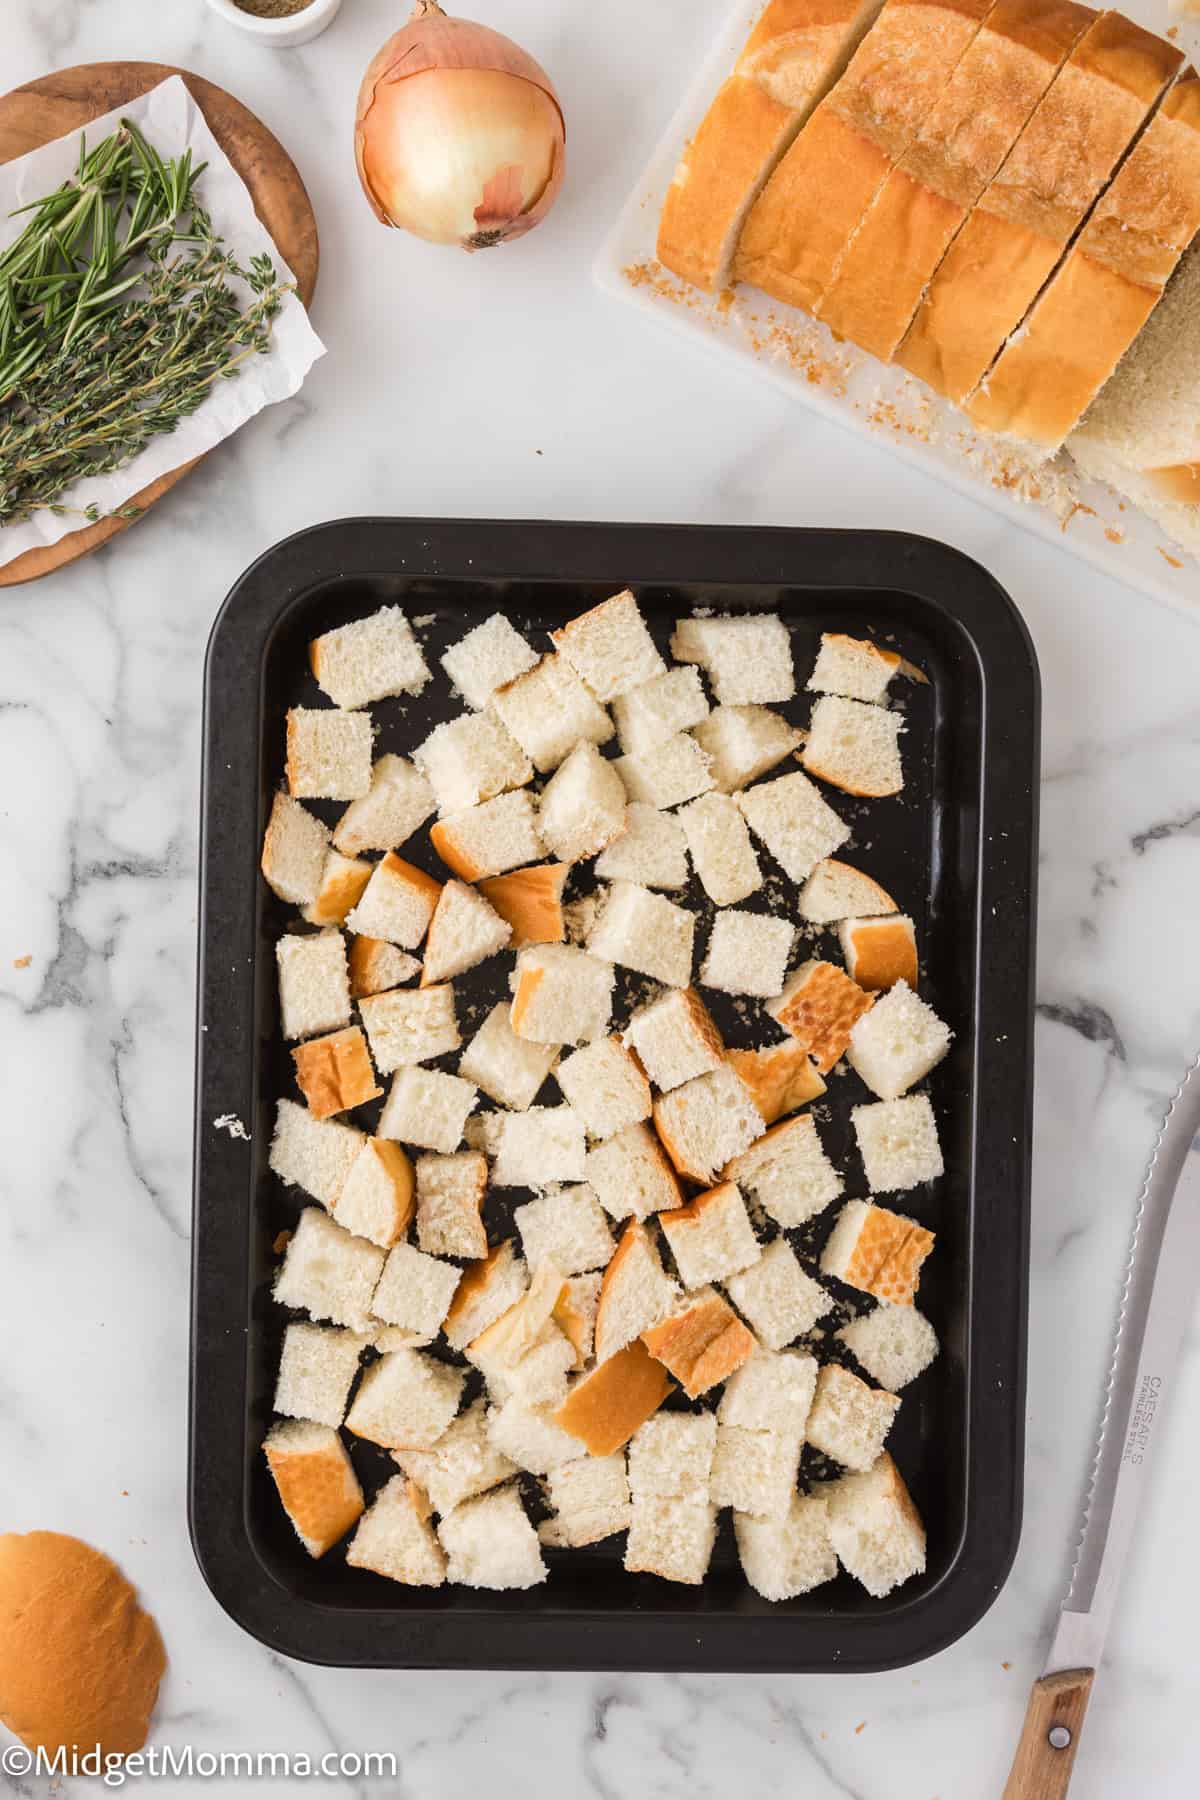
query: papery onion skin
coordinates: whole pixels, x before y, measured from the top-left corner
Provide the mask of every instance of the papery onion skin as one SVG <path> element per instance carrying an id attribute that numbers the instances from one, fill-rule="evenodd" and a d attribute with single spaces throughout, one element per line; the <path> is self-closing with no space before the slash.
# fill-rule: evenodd
<path id="1" fill-rule="evenodd" d="M 380 221 L 437 243 L 456 243 L 471 251 L 524 235 L 545 217 L 558 193 L 565 168 L 565 126 L 555 90 L 538 63 L 503 35 L 469 21 L 447 18 L 433 0 L 419 0 L 413 19 L 384 45 L 367 70 L 359 93 L 355 134 L 356 161 L 363 190 Z"/>

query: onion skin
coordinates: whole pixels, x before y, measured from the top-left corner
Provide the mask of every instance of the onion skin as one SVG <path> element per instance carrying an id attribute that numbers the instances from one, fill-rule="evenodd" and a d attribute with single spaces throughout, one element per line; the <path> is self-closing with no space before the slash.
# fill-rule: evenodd
<path id="1" fill-rule="evenodd" d="M 445 17 L 435 0 L 419 0 L 411 20 L 385 43 L 367 69 L 358 96 L 355 131 L 356 162 L 363 191 L 380 221 L 437 243 L 456 243 L 470 251 L 522 236 L 540 222 L 555 201 L 565 170 L 565 124 L 554 86 L 538 63 L 504 35 L 469 21 Z"/>

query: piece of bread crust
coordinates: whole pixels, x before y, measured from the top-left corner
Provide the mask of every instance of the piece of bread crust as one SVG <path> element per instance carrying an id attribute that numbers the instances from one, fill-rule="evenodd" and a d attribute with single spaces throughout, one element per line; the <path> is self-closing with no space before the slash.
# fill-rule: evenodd
<path id="1" fill-rule="evenodd" d="M 610 1455 L 623 1448 L 638 1428 L 659 1409 L 673 1386 L 664 1365 L 654 1358 L 639 1339 L 626 1345 L 578 1381 L 554 1415 L 555 1424 L 582 1442 L 592 1456 Z"/>
<path id="2" fill-rule="evenodd" d="M 642 1341 L 649 1351 L 679 1382 L 685 1393 L 693 1399 L 723 1382 L 748 1360 L 757 1347 L 757 1340 L 724 1299 L 712 1288 L 692 1294 L 686 1307 L 643 1334 Z"/>
<path id="3" fill-rule="evenodd" d="M 365 1504 L 361 1486 L 340 1435 L 335 1429 L 306 1421 L 277 1421 L 264 1442 L 265 1455 L 284 1510 L 310 1557 L 319 1558 L 338 1542 L 363 1513 Z"/>
<path id="4" fill-rule="evenodd" d="M 767 1004 L 766 1010 L 811 1054 L 821 1075 L 828 1074 L 846 1051 L 854 1024 L 873 1006 L 873 999 L 835 965 L 820 959 L 809 959 L 792 974 L 778 999 Z"/>
<path id="5" fill-rule="evenodd" d="M 850 1201 L 843 1208 L 821 1255 L 821 1271 L 893 1304 L 912 1305 L 918 1284 L 922 1265 L 934 1246 L 934 1234 L 910 1218 L 865 1201 Z"/>
<path id="6" fill-rule="evenodd" d="M 725 1051 L 726 1060 L 750 1093 L 759 1112 L 768 1126 L 824 1094 L 827 1089 L 805 1046 L 791 1037 L 780 1044 L 754 1049 L 734 1049 Z"/>
<path id="7" fill-rule="evenodd" d="M 517 950 L 528 944 L 566 941 L 562 896 L 571 865 L 567 863 L 549 863 L 516 870 L 480 881 L 479 890 L 492 907 L 512 928 L 509 948 Z"/>
<path id="8" fill-rule="evenodd" d="M 379 1097 L 383 1090 L 377 1083 L 363 1032 L 358 1026 L 350 1026 L 328 1035 L 301 1043 L 292 1050 L 298 1084 L 314 1118 L 324 1119 Z"/>
<path id="9" fill-rule="evenodd" d="M 914 924 L 907 915 L 897 915 L 842 921 L 839 934 L 848 973 L 858 986 L 870 993 L 889 989 L 902 979 L 915 991 L 918 983 L 919 970 Z"/>

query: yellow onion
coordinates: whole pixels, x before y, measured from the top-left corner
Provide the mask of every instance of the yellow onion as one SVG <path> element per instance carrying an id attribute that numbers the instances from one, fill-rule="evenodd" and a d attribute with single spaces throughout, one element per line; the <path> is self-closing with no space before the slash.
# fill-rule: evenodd
<path id="1" fill-rule="evenodd" d="M 447 17 L 435 0 L 418 0 L 409 23 L 389 39 L 370 64 L 359 91 L 355 133 L 356 162 L 363 188 L 379 220 L 436 243 L 456 243 L 471 251 L 525 234 L 547 214 L 558 192 L 564 171 L 565 125 L 554 87 L 538 63 L 509 39 L 483 25 Z"/>

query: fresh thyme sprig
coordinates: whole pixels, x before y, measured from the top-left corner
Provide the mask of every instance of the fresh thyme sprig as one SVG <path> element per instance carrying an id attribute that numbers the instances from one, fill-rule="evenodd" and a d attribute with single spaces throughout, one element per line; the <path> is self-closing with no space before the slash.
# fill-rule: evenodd
<path id="1" fill-rule="evenodd" d="M 235 377 L 248 357 L 265 352 L 285 293 L 269 256 L 256 256 L 244 269 L 216 234 L 195 193 L 205 165 L 195 165 L 190 151 L 170 160 L 162 158 L 131 121 L 123 120 L 119 129 L 90 152 L 84 139 L 73 179 L 24 210 L 31 216 L 18 237 L 0 257 L 0 527 L 20 521 L 41 507 L 63 513 L 62 496 L 80 478 L 112 473 L 197 409 L 217 380 Z M 250 289 L 250 303 L 244 309 L 234 281 Z M 81 510 L 89 520 L 100 516 L 92 505 Z M 137 507 L 125 507 L 119 516 L 136 517 Z"/>

